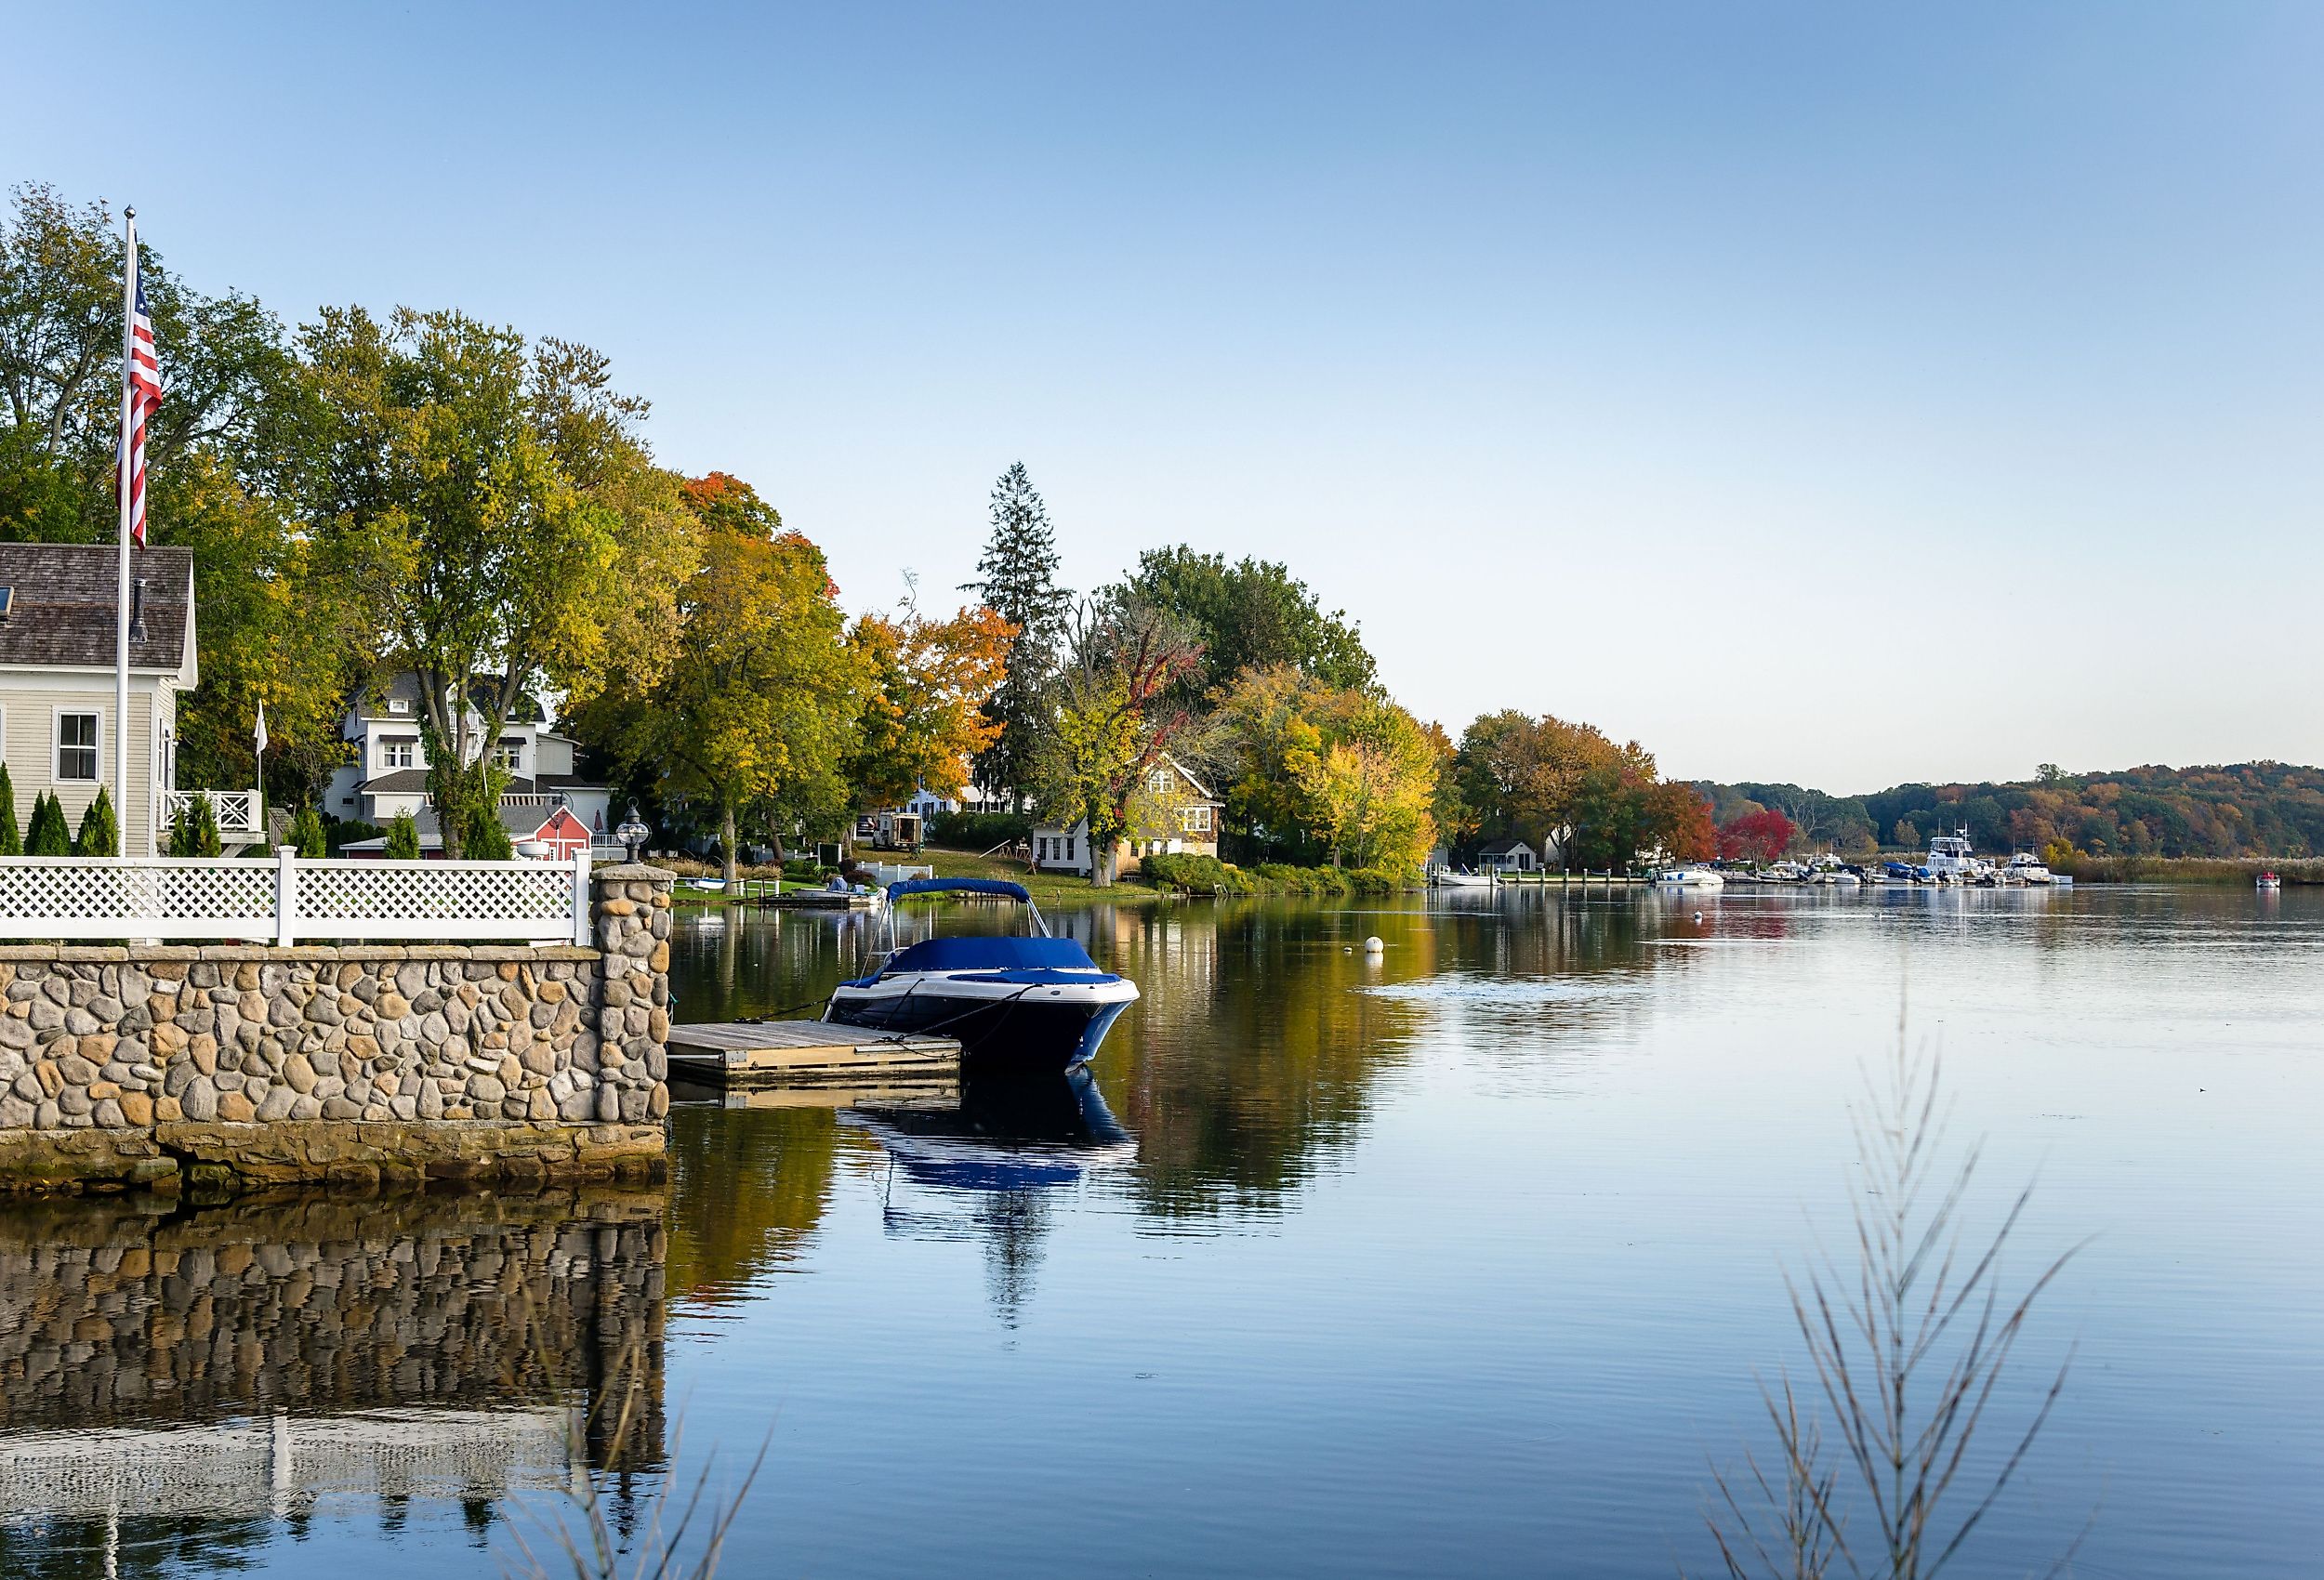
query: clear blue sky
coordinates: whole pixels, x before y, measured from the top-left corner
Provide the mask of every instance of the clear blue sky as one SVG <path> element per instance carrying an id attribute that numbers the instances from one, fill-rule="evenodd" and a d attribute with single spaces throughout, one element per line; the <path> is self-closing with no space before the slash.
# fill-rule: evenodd
<path id="1" fill-rule="evenodd" d="M 745 475 L 827 550 L 852 607 L 891 602 L 909 566 L 931 602 L 970 573 L 994 476 L 1021 458 L 1050 502 L 1071 582 L 1088 588 L 1161 542 L 1278 558 L 1360 622 L 1398 696 L 1451 727 L 1500 705 L 1588 719 L 1657 750 L 1667 771 L 1866 789 L 1902 780 L 2265 757 L 2324 761 L 2313 614 L 2324 488 L 2324 9 L 2304 5 L 1889 7 L 1710 5 L 1656 7 L 20 7 L 0 56 L 0 176 L 139 205 L 147 235 L 193 283 L 251 290 L 294 322 L 324 301 L 448 306 L 600 346 L 654 407 L 650 437 L 667 464 Z"/>

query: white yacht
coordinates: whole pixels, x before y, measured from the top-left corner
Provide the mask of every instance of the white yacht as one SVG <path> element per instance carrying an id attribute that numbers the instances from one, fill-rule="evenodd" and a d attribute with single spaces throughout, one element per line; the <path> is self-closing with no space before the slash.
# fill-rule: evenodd
<path id="1" fill-rule="evenodd" d="M 2050 886 L 2055 882 L 2054 876 L 2037 855 L 2027 851 L 2014 852 L 2004 871 L 2004 880 L 2012 885 Z"/>
<path id="2" fill-rule="evenodd" d="M 1964 827 L 1952 834 L 1933 836 L 1929 853 L 1922 869 L 1930 880 L 1942 883 L 1969 884 L 1992 877 L 1996 870 L 1992 864 L 1974 855 Z"/>
<path id="3" fill-rule="evenodd" d="M 1718 872 L 1706 866 L 1688 864 L 1659 870 L 1655 874 L 1653 881 L 1658 887 L 1723 889 L 1725 878 Z"/>

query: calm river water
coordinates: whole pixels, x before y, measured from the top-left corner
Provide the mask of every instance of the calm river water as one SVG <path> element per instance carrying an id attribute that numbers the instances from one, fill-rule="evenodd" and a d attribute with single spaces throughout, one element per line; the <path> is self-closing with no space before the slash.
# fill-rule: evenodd
<path id="1" fill-rule="evenodd" d="M 1842 1254 L 1854 1192 L 1849 1107 L 1898 1034 L 1941 1050 L 1954 1149 L 1985 1145 L 1969 1216 L 1989 1226 L 2027 1179 L 2037 1188 L 2004 1271 L 2014 1285 L 2067 1245 L 2084 1244 L 2036 1311 L 1993 1429 L 2021 1421 L 2069 1350 L 2072 1365 L 2048 1430 L 1952 1573 L 2018 1576 L 2081 1543 L 2072 1573 L 2179 1577 L 2313 1575 L 2324 1538 L 2324 895 L 2087 888 L 2079 891 L 1527 895 L 1382 909 L 1251 902 L 1085 909 L 1055 919 L 1144 990 L 1101 1055 L 1093 1101 L 1061 1087 L 942 1113 L 683 1106 L 673 1112 L 674 1179 L 659 1192 L 381 1204 L 310 1198 L 170 1214 L 119 1201 L 0 1209 L 0 1574 L 495 1574 L 537 1548 L 574 1483 L 597 1486 L 615 1524 L 642 1524 L 665 1486 L 731 1487 L 763 1444 L 766 1457 L 728 1539 L 731 1575 L 1324 1574 L 1666 1575 L 1718 1570 L 1701 1528 L 1710 1467 L 1767 1444 L 1754 1381 L 1802 1359 L 1782 1281 L 1823 1243 Z M 680 916 L 680 1019 L 723 1020 L 817 996 L 852 956 L 860 918 Z"/>

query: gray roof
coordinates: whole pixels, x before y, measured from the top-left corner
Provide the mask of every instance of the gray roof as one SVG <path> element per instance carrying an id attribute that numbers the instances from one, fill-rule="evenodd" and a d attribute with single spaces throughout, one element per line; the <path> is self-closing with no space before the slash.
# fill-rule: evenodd
<path id="1" fill-rule="evenodd" d="M 1481 854 L 1510 853 L 1519 849 L 1531 850 L 1531 847 L 1523 840 L 1516 838 L 1503 838 L 1485 843 L 1479 849 Z"/>
<path id="2" fill-rule="evenodd" d="M 408 669 L 393 673 L 382 682 L 374 685 L 356 700 L 355 717 L 416 722 L 420 710 L 421 686 L 416 673 Z M 509 714 L 509 722 L 532 724 L 545 722 L 545 711 L 529 686 L 521 690 Z M 499 684 L 496 677 L 480 676 L 471 682 L 471 698 Z M 391 714 L 386 704 L 392 698 L 401 698 L 413 704 L 405 714 Z"/>
<path id="3" fill-rule="evenodd" d="M 109 667 L 116 663 L 118 550 L 115 545 L 0 544 L 0 586 L 11 589 L 8 613 L 0 622 L 0 665 Z M 182 546 L 132 549 L 132 581 L 143 580 L 142 640 L 132 639 L 131 664 L 135 669 L 172 671 L 184 667 L 191 616 L 192 554 Z"/>

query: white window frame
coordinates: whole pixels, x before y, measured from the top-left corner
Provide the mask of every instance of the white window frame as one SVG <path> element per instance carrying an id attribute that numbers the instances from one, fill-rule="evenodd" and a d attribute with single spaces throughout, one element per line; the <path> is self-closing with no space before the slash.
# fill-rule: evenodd
<path id="1" fill-rule="evenodd" d="M 57 704 L 52 707 L 52 722 L 50 765 L 52 785 L 103 785 L 106 782 L 106 766 L 104 759 L 105 718 L 103 708 L 83 704 Z M 61 738 L 61 719 L 68 716 L 95 718 L 95 743 L 86 746 L 77 744 L 70 748 L 76 751 L 88 750 L 94 755 L 95 770 L 90 776 L 67 778 L 60 773 L 62 750 L 68 749 Z"/>
<path id="2" fill-rule="evenodd" d="M 1168 765 L 1155 767 L 1148 775 L 1148 788 L 1150 793 L 1156 796 L 1169 796 L 1175 786 L 1175 776 Z"/>
<path id="3" fill-rule="evenodd" d="M 416 767 L 417 743 L 416 737 L 382 737 L 380 741 L 381 770 L 390 770 Z M 398 763 L 395 757 L 398 752 L 403 753 L 406 760 Z"/>
<path id="4" fill-rule="evenodd" d="M 396 716 L 410 717 L 412 713 L 411 699 L 403 697 L 391 697 L 387 700 L 387 710 L 390 715 Z"/>
<path id="5" fill-rule="evenodd" d="M 1193 804 L 1181 809 L 1181 823 L 1182 832 L 1190 834 L 1207 834 L 1212 829 L 1212 810 L 1208 804 Z"/>

